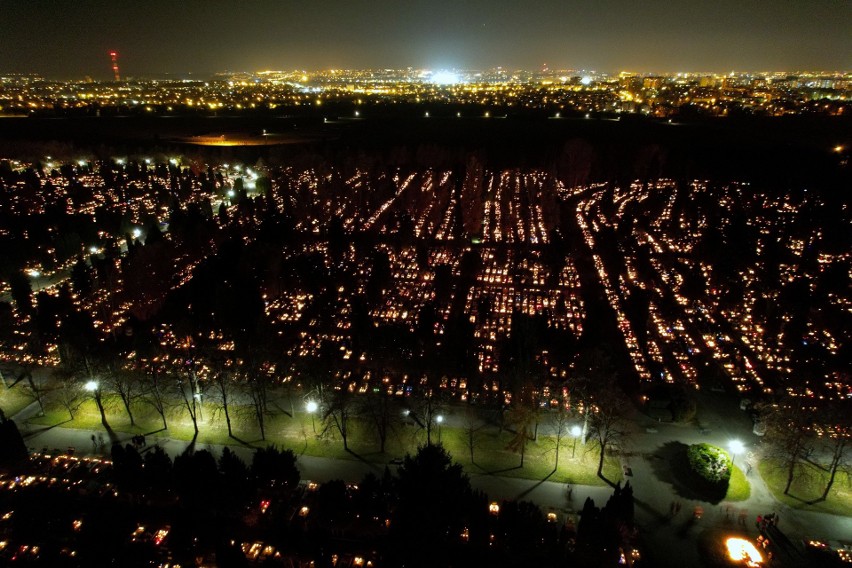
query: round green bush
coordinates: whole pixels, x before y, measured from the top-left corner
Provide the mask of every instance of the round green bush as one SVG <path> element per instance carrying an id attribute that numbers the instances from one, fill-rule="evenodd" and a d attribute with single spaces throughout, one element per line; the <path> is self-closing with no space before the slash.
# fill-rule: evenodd
<path id="1" fill-rule="evenodd" d="M 720 448 L 703 443 L 689 446 L 687 453 L 689 464 L 692 470 L 703 479 L 712 484 L 727 484 L 730 479 L 733 465 L 728 455 Z"/>

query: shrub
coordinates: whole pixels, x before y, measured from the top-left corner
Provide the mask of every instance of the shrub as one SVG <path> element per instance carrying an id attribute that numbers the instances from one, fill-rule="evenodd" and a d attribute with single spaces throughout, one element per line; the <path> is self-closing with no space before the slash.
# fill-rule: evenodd
<path id="1" fill-rule="evenodd" d="M 692 470 L 703 479 L 712 484 L 727 484 L 730 480 L 732 469 L 732 463 L 727 454 L 722 449 L 706 444 L 702 443 L 692 445 L 688 448 L 687 453 L 689 464 Z"/>

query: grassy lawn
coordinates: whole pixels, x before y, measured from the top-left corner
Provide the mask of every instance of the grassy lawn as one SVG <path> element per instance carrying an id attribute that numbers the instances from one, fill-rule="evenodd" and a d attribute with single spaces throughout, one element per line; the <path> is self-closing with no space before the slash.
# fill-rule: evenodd
<path id="1" fill-rule="evenodd" d="M 746 501 L 750 496 L 750 485 L 744 474 L 740 468 L 734 465 L 727 492 L 725 499 L 727 501 Z"/>
<path id="2" fill-rule="evenodd" d="M 313 419 L 304 412 L 298 412 L 292 417 L 282 412 L 269 417 L 266 423 L 266 440 L 262 441 L 250 408 L 233 407 L 231 416 L 234 438 L 228 436 L 225 418 L 220 409 L 205 403 L 199 422 L 198 443 L 259 446 L 269 444 L 294 450 L 298 454 L 343 459 L 361 459 L 380 464 L 415 451 L 418 445 L 426 442 L 426 432 L 407 423 L 398 425 L 387 437 L 384 453 L 380 452 L 378 437 L 357 420 L 351 420 L 348 438 L 350 452 L 344 451 L 340 433 L 328 428 L 322 436 L 323 426 L 318 416 Z M 565 438 L 561 442 L 558 468 L 554 473 L 555 445 L 553 437 L 539 435 L 537 441 L 530 441 L 526 449 L 524 467 L 520 468 L 520 455 L 506 450 L 511 434 L 507 432 L 499 433 L 496 428 L 484 428 L 477 433 L 472 462 L 466 434 L 462 428 L 444 427 L 432 429 L 433 442 L 440 440 L 457 461 L 471 474 L 497 474 L 502 476 L 590 485 L 605 485 L 596 475 L 598 455 L 591 446 L 577 445 L 576 456 L 572 458 L 573 439 Z M 184 408 L 176 406 L 167 413 L 168 430 L 163 430 L 160 416 L 149 406 L 140 405 L 134 409 L 135 426 L 131 424 L 119 401 L 105 397 L 107 421 L 114 431 L 191 441 L 194 433 L 192 423 Z M 85 429 L 102 429 L 100 416 L 93 401 L 86 401 L 71 420 L 65 408 L 49 405 L 44 416 L 32 418 L 31 423 Z M 603 474 L 614 483 L 623 478 L 617 458 L 607 457 Z"/>
<path id="3" fill-rule="evenodd" d="M 13 388 L 5 388 L 0 385 L 0 407 L 8 418 L 20 411 L 31 403 L 32 399 L 22 392 L 20 386 Z"/>
<path id="4" fill-rule="evenodd" d="M 809 502 L 821 496 L 828 478 L 828 473 L 810 464 L 806 464 L 801 472 L 797 474 L 790 489 L 789 495 L 784 495 L 783 491 L 786 485 L 787 473 L 778 464 L 771 461 L 761 461 L 757 467 L 760 474 L 775 498 L 788 506 L 795 508 L 844 516 L 852 516 L 852 473 L 839 471 L 836 476 L 834 484 L 825 502 L 809 504 Z"/>

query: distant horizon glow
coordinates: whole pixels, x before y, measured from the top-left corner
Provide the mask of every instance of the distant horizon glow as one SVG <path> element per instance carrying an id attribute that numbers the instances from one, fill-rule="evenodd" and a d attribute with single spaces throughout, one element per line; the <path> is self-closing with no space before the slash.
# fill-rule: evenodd
<path id="1" fill-rule="evenodd" d="M 6 0 L 0 27 L 0 74 L 35 74 L 51 79 L 84 78 L 111 80 L 115 77 L 110 52 L 120 54 L 121 79 L 168 74 L 196 75 L 248 69 L 396 69 L 432 67 L 437 62 L 449 69 L 528 69 L 580 69 L 613 72 L 632 69 L 642 73 L 753 71 L 850 71 L 852 3 L 829 0 L 794 0 L 771 4 L 725 0 L 712 3 L 688 0 L 676 3 L 654 0 L 638 3 L 627 0 L 602 0 L 592 3 L 569 3 L 547 0 L 534 3 L 496 3 L 474 0 L 462 3 L 443 0 L 407 5 L 387 0 L 376 0 L 366 5 L 336 0 L 316 4 L 259 0 L 243 3 L 185 0 L 177 4 L 160 0 L 147 2 L 79 0 L 73 2 L 33 2 L 29 0 Z"/>

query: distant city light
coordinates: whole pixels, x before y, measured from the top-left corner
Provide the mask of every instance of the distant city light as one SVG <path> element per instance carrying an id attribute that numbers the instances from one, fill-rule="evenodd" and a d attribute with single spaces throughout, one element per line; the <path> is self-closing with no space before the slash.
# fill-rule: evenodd
<path id="1" fill-rule="evenodd" d="M 138 238 L 137 239 L 141 237 L 142 233 L 141 229 L 137 227 L 138 228 L 134 228 L 132 232 L 134 238 Z"/>
<path id="2" fill-rule="evenodd" d="M 592 78 L 589 76 L 583 76 L 580 81 L 582 85 L 589 86 L 592 82 Z"/>
<path id="3" fill-rule="evenodd" d="M 455 72 L 441 70 L 436 72 L 431 75 L 429 82 L 438 85 L 453 85 L 461 83 L 461 77 Z"/>
<path id="4" fill-rule="evenodd" d="M 40 271 L 35 269 L 30 269 L 32 270 L 27 271 L 28 275 L 33 278 L 37 278 L 41 275 Z"/>

